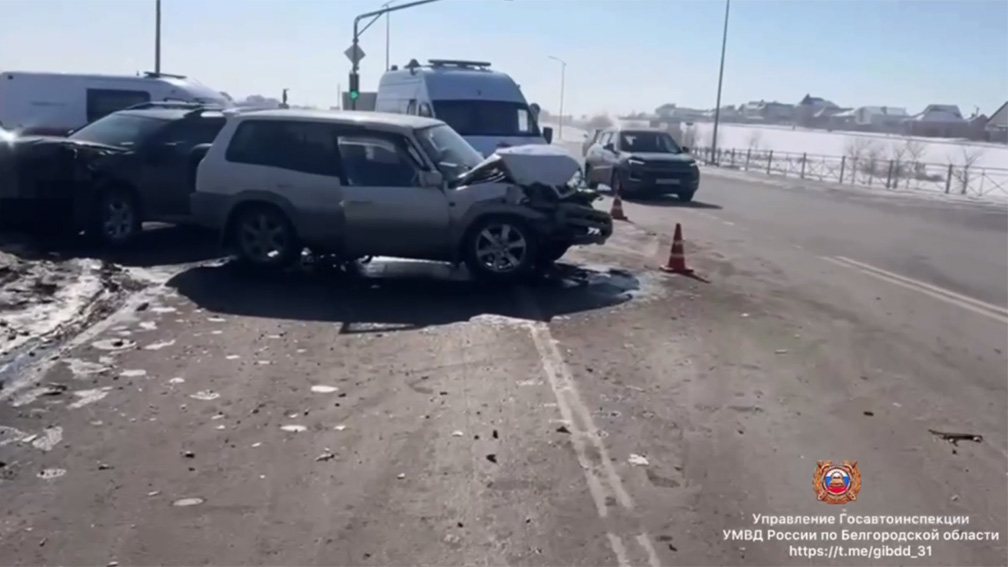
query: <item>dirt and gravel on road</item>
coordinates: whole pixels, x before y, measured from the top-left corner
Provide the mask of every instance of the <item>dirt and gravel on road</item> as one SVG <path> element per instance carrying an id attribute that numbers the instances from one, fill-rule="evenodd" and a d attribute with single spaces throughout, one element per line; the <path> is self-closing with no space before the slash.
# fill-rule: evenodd
<path id="1" fill-rule="evenodd" d="M 196 254 L 179 253 L 159 269 L 126 265 L 121 270 L 144 284 L 123 294 L 117 309 L 10 373 L 0 396 L 0 552 L 7 564 L 492 565 L 807 565 L 784 541 L 731 541 L 724 530 L 752 529 L 752 514 L 811 515 L 840 513 L 815 499 L 811 480 L 817 459 L 858 460 L 865 481 L 859 500 L 843 508 L 853 515 L 970 515 L 970 529 L 1004 532 L 1006 483 L 1003 329 L 901 288 L 882 286 L 791 248 L 781 249 L 683 210 L 673 214 L 689 222 L 689 261 L 708 282 L 660 273 L 669 242 L 634 209 L 640 224 L 622 224 L 608 245 L 573 251 L 563 272 L 538 284 L 510 290 L 479 288 L 441 265 L 376 260 L 361 276 L 282 276 L 250 279 L 215 260 L 193 261 Z M 996 565 L 1007 559 L 1003 539 L 983 544 L 942 541 L 914 564 Z M 982 442 L 948 443 L 928 429 L 982 434 Z M 847 559 L 825 564 L 889 565 L 900 559 Z"/>

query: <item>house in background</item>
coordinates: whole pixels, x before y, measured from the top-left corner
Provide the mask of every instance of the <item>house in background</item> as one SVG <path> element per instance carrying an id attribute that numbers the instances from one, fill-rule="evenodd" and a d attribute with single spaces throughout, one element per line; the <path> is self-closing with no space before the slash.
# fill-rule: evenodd
<path id="1" fill-rule="evenodd" d="M 958 105 L 930 104 L 923 111 L 910 117 L 903 123 L 905 127 L 904 132 L 909 135 L 927 137 L 950 138 L 961 138 L 968 137 L 971 130 L 970 124 L 963 116 Z"/>
<path id="2" fill-rule="evenodd" d="M 897 130 L 903 122 L 910 118 L 910 116 L 905 108 L 886 106 L 863 106 L 854 110 L 855 124 L 859 129 L 870 130 L 885 132 L 893 132 Z"/>
<path id="3" fill-rule="evenodd" d="M 798 125 L 808 127 L 814 127 L 816 122 L 822 123 L 828 114 L 823 114 L 823 110 L 834 110 L 839 109 L 839 106 L 828 100 L 818 97 L 813 97 L 807 93 L 794 108 L 794 122 Z"/>
<path id="4" fill-rule="evenodd" d="M 989 141 L 1003 143 L 1008 143 L 1008 101 L 997 110 L 993 114 L 984 126 L 985 138 Z"/>
<path id="5" fill-rule="evenodd" d="M 750 102 L 743 105 L 741 113 L 744 120 L 751 122 L 761 122 L 771 124 L 788 124 L 793 122 L 795 113 L 795 105 L 777 102 L 767 102 L 762 100 L 757 102 Z"/>

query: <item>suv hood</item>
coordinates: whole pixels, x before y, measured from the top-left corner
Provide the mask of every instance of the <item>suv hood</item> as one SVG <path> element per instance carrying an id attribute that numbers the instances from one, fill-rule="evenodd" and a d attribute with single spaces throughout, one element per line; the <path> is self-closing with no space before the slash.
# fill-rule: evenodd
<path id="1" fill-rule="evenodd" d="M 492 154 L 471 170 L 462 175 L 457 181 L 456 185 L 465 185 L 493 169 L 502 168 L 514 183 L 521 186 L 544 185 L 554 187 L 567 185 L 580 170 L 580 164 L 569 152 L 551 145 L 538 144 L 499 148 Z"/>

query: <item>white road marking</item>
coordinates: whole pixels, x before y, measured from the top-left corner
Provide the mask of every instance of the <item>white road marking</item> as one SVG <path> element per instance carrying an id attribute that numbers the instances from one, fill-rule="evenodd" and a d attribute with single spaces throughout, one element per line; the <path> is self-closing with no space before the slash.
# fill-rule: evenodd
<path id="1" fill-rule="evenodd" d="M 572 441 L 578 461 L 585 475 L 590 493 L 595 503 L 599 517 L 605 519 L 608 515 L 605 491 L 595 467 L 587 456 L 585 440 L 591 443 L 599 456 L 601 473 L 619 504 L 626 510 L 633 510 L 635 506 L 633 499 L 625 488 L 593 421 L 591 413 L 580 397 L 570 368 L 566 365 L 547 324 L 541 321 L 541 311 L 526 289 L 518 289 L 517 294 L 518 303 L 532 319 L 526 322 L 541 360 L 543 368 L 553 392 L 563 420 L 570 425 Z M 629 565 L 625 548 L 620 537 L 610 532 L 606 534 L 621 566 Z M 635 538 L 648 553 L 651 567 L 661 567 L 647 534 L 643 532 Z"/>
<path id="2" fill-rule="evenodd" d="M 643 533 L 637 536 L 637 541 L 647 554 L 650 567 L 660 567 L 660 562 L 656 552 L 647 534 Z"/>
<path id="3" fill-rule="evenodd" d="M 822 257 L 827 261 L 850 269 L 854 269 L 880 280 L 915 291 L 956 306 L 993 319 L 1004 324 L 1008 324 L 1008 309 L 997 306 L 904 276 L 844 257 Z"/>
<path id="4" fill-rule="evenodd" d="M 619 567 L 630 567 L 630 563 L 626 555 L 626 550 L 620 537 L 611 533 L 606 533 L 610 542 L 611 547 L 616 555 Z"/>

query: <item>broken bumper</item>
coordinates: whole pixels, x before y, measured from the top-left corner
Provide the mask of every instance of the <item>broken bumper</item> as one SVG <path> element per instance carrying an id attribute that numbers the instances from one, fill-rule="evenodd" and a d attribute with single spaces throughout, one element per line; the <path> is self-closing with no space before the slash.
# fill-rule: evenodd
<path id="1" fill-rule="evenodd" d="M 578 204 L 561 204 L 553 214 L 543 231 L 547 240 L 567 242 L 573 245 L 604 244 L 613 233 L 613 221 L 611 215 L 607 212 L 598 210 L 592 207 Z"/>

